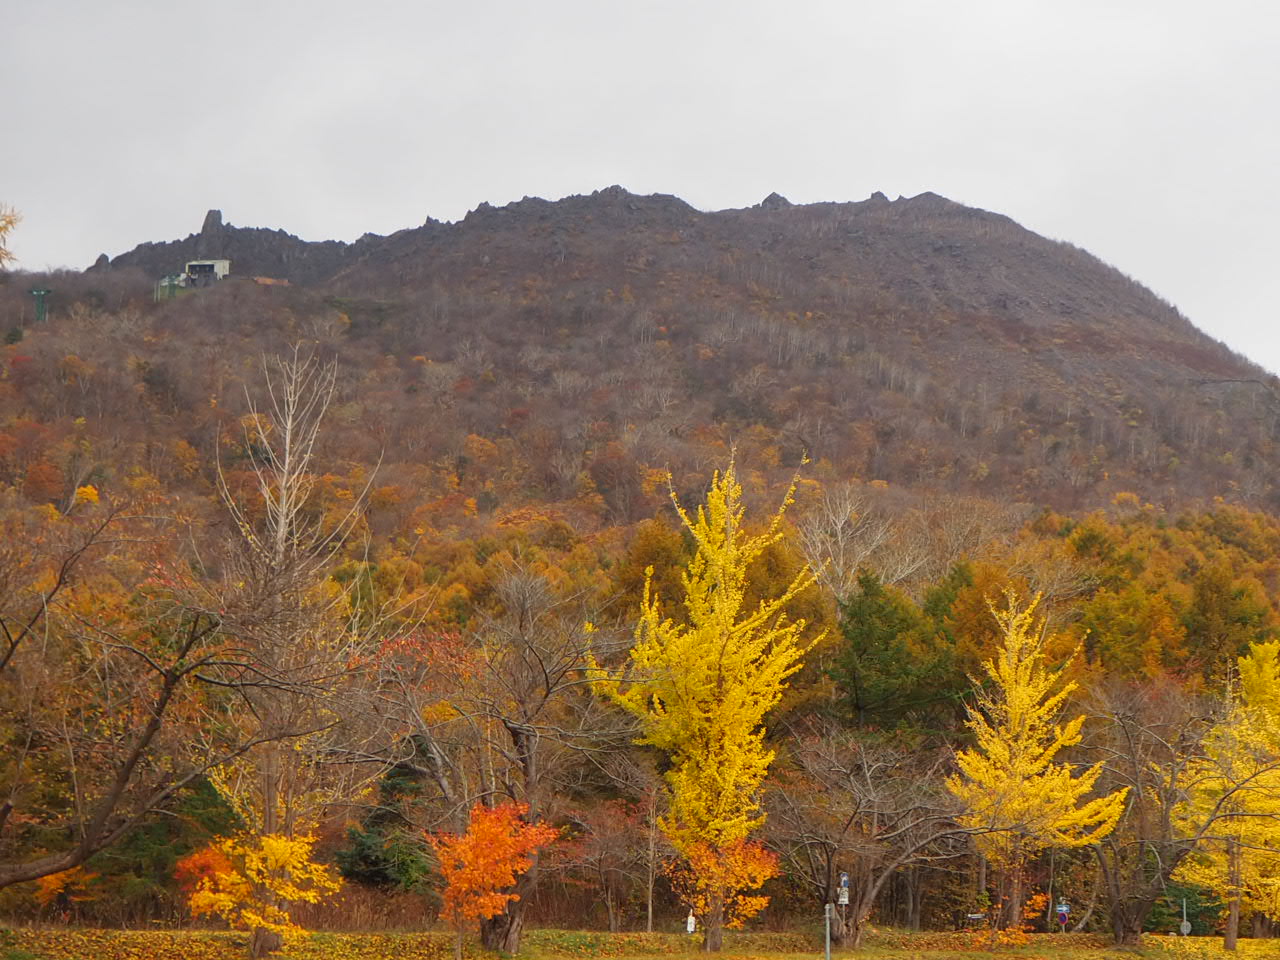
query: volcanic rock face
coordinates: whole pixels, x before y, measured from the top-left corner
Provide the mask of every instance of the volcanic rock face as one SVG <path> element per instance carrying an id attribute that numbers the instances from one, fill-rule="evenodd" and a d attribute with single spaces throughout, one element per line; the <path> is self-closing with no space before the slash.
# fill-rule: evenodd
<path id="1" fill-rule="evenodd" d="M 181 240 L 164 243 L 146 243 L 107 262 L 102 257 L 89 269 L 100 270 L 109 267 L 136 267 L 156 277 L 179 272 L 188 260 L 229 258 L 234 276 L 270 276 L 302 283 L 317 283 L 332 275 L 343 266 L 350 250 L 368 242 L 365 238 L 353 245 L 336 241 L 308 242 L 283 231 L 257 228 L 239 228 L 223 222 L 221 210 L 209 210 L 199 232 Z"/>
<path id="2" fill-rule="evenodd" d="M 234 227 L 211 210 L 198 234 L 167 244 L 145 244 L 110 261 L 164 275 L 199 257 L 230 257 L 233 275 L 264 275 L 290 280 L 319 303 L 340 299 L 353 336 L 377 337 L 379 357 L 426 356 L 464 435 L 506 410 L 545 423 L 573 420 L 574 411 L 552 409 L 590 396 L 592 414 L 636 443 L 657 445 L 656 462 L 704 431 L 764 431 L 797 457 L 806 452 L 854 476 L 1036 500 L 1066 506 L 1107 503 L 1116 490 L 1134 490 L 1156 501 L 1250 487 L 1260 503 L 1280 465 L 1280 384 L 1205 335 L 1152 293 L 1079 248 L 1040 237 L 1007 218 L 929 193 L 893 200 L 878 192 L 862 202 L 794 205 L 776 193 L 746 209 L 701 212 L 672 195 L 637 195 L 613 186 L 553 202 L 529 197 L 501 207 L 482 204 L 455 224 L 433 221 L 383 237 L 310 243 L 278 230 Z"/>
<path id="3" fill-rule="evenodd" d="M 224 248 L 226 244 L 226 235 L 220 210 L 209 210 L 196 240 L 196 246 L 198 257 L 204 259 L 216 259 L 224 257 Z"/>
<path id="4" fill-rule="evenodd" d="M 1147 366 L 1163 357 L 1194 358 L 1199 376 L 1222 376 L 1237 366 L 1236 358 L 1195 330 L 1177 311 L 1128 278 L 1077 248 L 1037 236 L 1006 217 L 957 204 L 932 192 L 890 201 L 879 191 L 863 202 L 794 205 L 775 192 L 753 208 L 705 213 L 670 195 L 637 196 L 616 185 L 553 202 L 531 197 L 498 208 L 484 202 L 457 223 L 428 222 L 385 237 L 367 234 L 355 242 L 307 242 L 281 230 L 235 227 L 210 209 L 199 233 L 171 243 L 147 243 L 110 261 L 110 266 L 138 266 L 156 277 L 178 271 L 188 259 L 229 257 L 235 276 L 266 275 L 305 285 L 323 285 L 338 294 L 357 292 L 386 297 L 439 288 L 518 292 L 535 274 L 547 291 L 547 321 L 582 287 L 622 291 L 659 309 L 697 315 L 705 304 L 761 312 L 760 297 L 848 334 L 858 331 L 872 345 L 886 345 L 905 336 L 924 338 L 917 352 L 919 362 L 1001 362 L 1011 370 L 1048 363 L 1050 380 L 1093 372 L 1068 370 L 1061 358 L 1084 351 L 1102 362 L 1120 352 Z M 91 271 L 108 267 L 101 257 Z"/>

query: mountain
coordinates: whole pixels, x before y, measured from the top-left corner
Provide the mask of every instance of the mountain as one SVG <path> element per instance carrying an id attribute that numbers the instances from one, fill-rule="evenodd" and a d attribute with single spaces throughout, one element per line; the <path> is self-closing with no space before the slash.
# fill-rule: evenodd
<path id="1" fill-rule="evenodd" d="M 1274 506 L 1280 413 L 1276 380 L 1198 330 L 1172 306 L 1085 251 L 1029 232 L 1007 217 L 958 204 L 932 193 L 892 200 L 879 193 L 862 202 L 794 205 L 775 193 L 751 208 L 703 213 L 671 195 L 637 196 L 617 186 L 553 202 L 531 197 L 499 208 L 483 204 L 456 224 L 433 221 L 384 237 L 367 235 L 354 243 L 308 243 L 283 232 L 233 227 L 211 210 L 199 233 L 171 243 L 150 243 L 89 269 L 93 278 L 134 266 L 157 278 L 195 257 L 229 257 L 234 275 L 289 278 L 294 313 L 343 317 L 338 352 L 393 358 L 405 377 L 394 420 L 429 418 L 440 436 L 413 446 L 453 450 L 467 435 L 510 438 L 534 458 L 533 484 L 552 496 L 609 451 L 626 472 L 703 461 L 709 436 L 721 446 L 749 443 L 777 462 L 794 465 L 806 452 L 825 474 L 1076 508 L 1103 503 L 1125 489 L 1164 505 L 1217 497 Z M 175 330 L 196 303 L 185 297 L 164 307 Z M 233 285 L 208 294 L 200 313 L 230 305 Z"/>
<path id="2" fill-rule="evenodd" d="M 180 272 L 186 262 L 199 259 L 232 259 L 238 274 L 249 276 L 257 275 L 286 278 L 294 282 L 315 282 L 330 276 L 344 264 L 356 246 L 336 241 L 308 242 L 279 230 L 234 227 L 223 222 L 221 211 L 209 210 L 199 232 L 177 241 L 143 244 L 113 259 L 102 254 L 90 271 L 126 268 L 136 268 L 156 277 Z"/>

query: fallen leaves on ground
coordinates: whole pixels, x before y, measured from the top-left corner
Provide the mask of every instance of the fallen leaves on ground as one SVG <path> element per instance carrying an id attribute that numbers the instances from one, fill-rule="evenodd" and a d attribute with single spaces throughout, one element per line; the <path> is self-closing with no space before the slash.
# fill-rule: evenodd
<path id="1" fill-rule="evenodd" d="M 0 929 L 0 960 L 246 960 L 249 940 L 245 933 L 190 930 L 120 931 L 76 928 Z M 909 933 L 876 929 L 862 952 L 840 951 L 845 960 L 898 957 L 925 960 L 980 960 L 986 956 L 1027 960 L 1115 960 L 1135 953 L 1116 951 L 1105 937 L 1090 934 L 1032 935 L 1028 945 L 987 950 L 974 947 L 971 932 Z M 608 958 L 614 960 L 654 957 L 697 959 L 701 938 L 682 934 L 609 933 L 586 931 L 532 930 L 525 932 L 522 954 L 535 958 Z M 452 938 L 449 933 L 318 933 L 308 934 L 274 957 L 278 960 L 451 960 Z M 810 936 L 792 933 L 742 933 L 726 937 L 724 956 L 739 960 L 799 960 L 820 955 L 821 949 Z M 1211 960 L 1233 956 L 1222 950 L 1219 938 L 1147 937 L 1139 955 L 1158 960 Z M 1280 960 L 1280 940 L 1242 940 L 1236 957 Z M 469 941 L 464 954 L 471 960 L 491 960 L 495 957 Z"/>

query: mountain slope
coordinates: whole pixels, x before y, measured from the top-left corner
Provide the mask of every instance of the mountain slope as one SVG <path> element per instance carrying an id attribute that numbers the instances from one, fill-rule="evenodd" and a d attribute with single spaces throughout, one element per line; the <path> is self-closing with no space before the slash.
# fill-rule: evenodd
<path id="1" fill-rule="evenodd" d="M 834 475 L 1072 506 L 1102 503 L 1124 488 L 1165 503 L 1217 496 L 1270 503 L 1278 424 L 1275 381 L 1201 332 L 1151 292 L 1085 252 L 1027 231 L 1006 217 L 956 204 L 936 195 L 794 206 L 775 194 L 754 208 L 705 213 L 669 195 L 637 196 L 615 186 L 590 195 L 480 207 L 457 224 L 436 223 L 354 243 L 310 244 L 279 232 L 230 228 L 213 211 L 199 234 L 173 244 L 147 244 L 110 262 L 110 269 L 134 265 L 156 275 L 176 269 L 189 254 L 230 256 L 234 273 L 284 276 L 308 289 L 310 311 L 328 303 L 351 323 L 343 337 L 407 365 L 406 417 L 429 411 L 445 448 L 467 434 L 511 437 L 563 461 L 547 488 L 562 487 L 614 441 L 635 469 L 698 461 L 709 431 L 726 444 L 759 434 L 771 456 L 793 463 L 806 451 Z"/>

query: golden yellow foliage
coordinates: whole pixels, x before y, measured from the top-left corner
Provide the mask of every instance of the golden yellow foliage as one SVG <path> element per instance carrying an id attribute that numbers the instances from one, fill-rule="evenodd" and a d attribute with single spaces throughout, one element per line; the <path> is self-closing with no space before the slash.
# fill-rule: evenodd
<path id="1" fill-rule="evenodd" d="M 723 474 L 716 472 L 705 503 L 692 517 L 676 500 L 675 507 L 697 550 L 681 575 L 684 615 L 678 620 L 666 617 L 653 590 L 653 568 L 648 568 L 631 657 L 632 681 L 597 673 L 599 687 L 642 721 L 641 741 L 669 754 L 673 764 L 666 777 L 671 800 L 670 813 L 661 823 L 664 831 L 685 860 L 714 858 L 741 845 L 764 818 L 760 810 L 759 791 L 775 753 L 765 746 L 765 716 L 778 702 L 808 647 L 802 640 L 805 622 L 789 620 L 785 606 L 814 581 L 805 567 L 778 596 L 747 604 L 749 570 L 782 535 L 783 516 L 792 499 L 793 487 L 763 533 L 750 536 L 745 529 L 742 490 L 731 463 Z M 734 891 L 724 884 L 735 871 L 697 872 L 697 882 L 708 886 L 714 912 Z M 756 884 L 770 874 L 759 868 L 747 879 Z"/>
<path id="2" fill-rule="evenodd" d="M 94 504 L 98 503 L 100 499 L 98 491 L 94 485 L 84 485 L 77 488 L 74 495 L 74 504 L 87 503 Z"/>
<path id="3" fill-rule="evenodd" d="M 215 842 L 213 846 L 231 866 L 231 870 L 215 872 L 203 878 L 189 899 L 189 906 L 195 916 L 220 916 L 233 927 L 251 930 L 264 929 L 289 938 L 303 932 L 292 920 L 289 911 L 290 904 L 301 902 L 316 903 L 340 889 L 341 883 L 327 867 L 310 859 L 315 837 L 269 835 L 234 837 Z"/>
<path id="4" fill-rule="evenodd" d="M 1238 658 L 1239 680 L 1228 712 L 1206 738 L 1204 756 L 1190 769 L 1190 797 L 1177 813 L 1186 831 L 1194 834 L 1206 821 L 1212 825 L 1211 833 L 1192 855 L 1181 864 L 1174 876 L 1180 881 L 1206 886 L 1237 902 L 1236 923 L 1240 909 L 1255 911 L 1273 919 L 1280 918 L 1280 791 L 1280 641 L 1251 644 L 1249 655 Z"/>
<path id="5" fill-rule="evenodd" d="M 8 236 L 21 220 L 21 215 L 15 210 L 0 203 L 0 269 L 16 259 L 8 248 L 7 243 Z"/>
<path id="6" fill-rule="evenodd" d="M 1045 664 L 1043 626 L 1036 613 L 1039 597 L 1024 607 L 1009 590 L 1004 608 L 990 607 L 1004 639 L 994 658 L 983 663 L 991 687 L 980 691 L 967 723 L 975 738 L 976 747 L 958 752 L 959 773 L 948 778 L 947 787 L 963 803 L 967 811 L 961 819 L 965 825 L 982 831 L 975 840 L 988 858 L 1014 869 L 1032 852 L 1049 847 L 1074 848 L 1094 843 L 1112 833 L 1122 812 L 1126 790 L 1087 800 L 1101 772 L 1100 763 L 1076 773 L 1071 764 L 1057 761 L 1059 752 L 1080 742 L 1083 714 L 1059 725 L 1060 711 L 1076 684 L 1062 681 L 1064 669 L 1052 669 Z"/>

